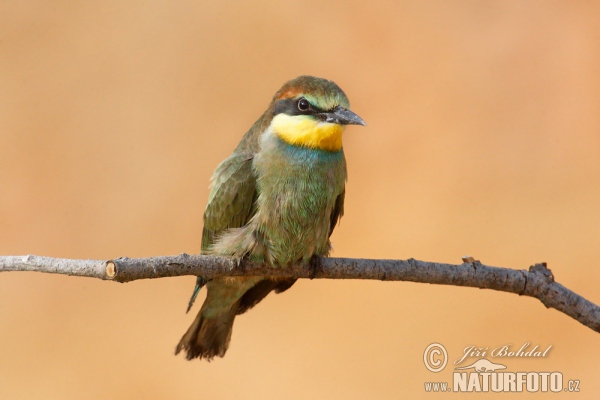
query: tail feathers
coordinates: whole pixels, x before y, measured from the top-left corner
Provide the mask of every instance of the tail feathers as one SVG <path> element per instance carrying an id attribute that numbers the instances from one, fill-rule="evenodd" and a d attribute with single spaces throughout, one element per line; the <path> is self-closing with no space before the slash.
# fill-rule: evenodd
<path id="1" fill-rule="evenodd" d="M 206 285 L 207 281 L 202 278 L 202 277 L 198 276 L 197 278 L 195 287 L 191 297 L 189 301 L 188 306 L 186 311 L 186 315 L 189 312 L 193 305 L 197 296 L 200 291 L 202 287 Z"/>
<path id="2" fill-rule="evenodd" d="M 181 339 L 175 350 L 176 355 L 182 350 L 186 350 L 186 358 L 190 360 L 195 358 L 211 360 L 214 356 L 223 357 L 228 347 L 231 337 L 233 324 L 237 308 L 237 303 L 227 312 L 208 317 L 203 314 L 203 310 L 201 310 L 188 330 Z"/>
<path id="3" fill-rule="evenodd" d="M 272 291 L 281 292 L 289 288 L 294 283 L 296 279 L 273 279 L 261 277 L 234 277 L 230 278 L 215 278 L 207 284 L 207 296 L 204 303 L 195 319 L 176 347 L 175 354 L 185 350 L 187 360 L 197 358 L 209 360 L 216 356 L 223 357 L 228 347 L 232 332 L 232 328 L 235 316 L 244 312 L 253 307 Z M 191 302 L 193 301 L 203 283 L 198 280 Z"/>

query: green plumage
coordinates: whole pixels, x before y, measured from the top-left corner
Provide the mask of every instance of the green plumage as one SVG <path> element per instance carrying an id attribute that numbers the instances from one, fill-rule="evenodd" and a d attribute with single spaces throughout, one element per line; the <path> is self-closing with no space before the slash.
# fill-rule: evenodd
<path id="1" fill-rule="evenodd" d="M 289 263 L 297 261 L 308 262 L 313 255 L 326 256 L 331 249 L 329 237 L 343 212 L 344 188 L 347 175 L 343 150 L 333 152 L 291 145 L 283 141 L 270 126 L 274 112 L 309 115 L 324 121 L 333 115 L 356 116 L 345 108 L 349 105 L 346 96 L 333 82 L 313 77 L 300 77 L 287 83 L 277 93 L 267 110 L 245 135 L 233 153 L 217 167 L 212 178 L 212 187 L 204 217 L 201 254 L 216 254 L 267 262 L 283 268 Z M 197 317 L 177 346 L 176 353 L 186 349 L 188 359 L 223 356 L 227 349 L 235 316 L 244 312 L 255 305 L 272 291 L 280 292 L 289 288 L 296 280 L 256 277 L 223 277 L 207 282 L 207 297 Z M 299 98 L 306 98 L 311 102 L 312 110 L 299 110 L 296 105 Z M 354 123 L 365 124 L 357 115 L 355 120 L 336 122 L 341 124 Z M 197 289 L 205 283 L 199 277 Z M 195 289 L 190 306 L 197 293 Z"/>

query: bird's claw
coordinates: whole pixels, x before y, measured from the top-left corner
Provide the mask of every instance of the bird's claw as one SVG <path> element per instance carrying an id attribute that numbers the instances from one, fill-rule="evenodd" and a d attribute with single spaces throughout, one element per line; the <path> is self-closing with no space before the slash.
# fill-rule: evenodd
<path id="1" fill-rule="evenodd" d="M 244 271 L 244 267 L 242 262 L 244 258 L 240 257 L 232 257 L 231 259 L 232 263 L 230 265 L 230 270 L 237 269 L 241 269 L 239 270 Z"/>

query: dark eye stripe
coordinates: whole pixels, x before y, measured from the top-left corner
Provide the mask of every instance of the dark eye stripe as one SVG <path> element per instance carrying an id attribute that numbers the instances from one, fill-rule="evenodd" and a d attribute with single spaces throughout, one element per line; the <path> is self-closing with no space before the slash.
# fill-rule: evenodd
<path id="1" fill-rule="evenodd" d="M 283 99 L 276 102 L 273 109 L 273 115 L 275 115 L 283 113 L 289 115 L 315 115 L 324 111 L 309 103 L 308 109 L 304 110 L 300 110 L 298 104 L 298 100 L 294 99 Z M 305 100 L 308 102 L 308 100 L 304 99 Z"/>

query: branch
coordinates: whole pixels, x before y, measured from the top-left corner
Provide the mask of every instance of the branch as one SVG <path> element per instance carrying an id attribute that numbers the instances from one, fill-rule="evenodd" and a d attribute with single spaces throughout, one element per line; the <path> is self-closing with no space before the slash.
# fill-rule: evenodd
<path id="1" fill-rule="evenodd" d="M 419 261 L 414 259 L 402 260 L 384 260 L 337 258 L 315 258 L 311 265 L 293 264 L 283 268 L 242 260 L 239 264 L 226 257 L 183 254 L 148 258 L 119 258 L 112 260 L 84 260 L 62 259 L 29 255 L 25 256 L 0 256 L 0 271 L 32 271 L 98 278 L 120 282 L 128 282 L 134 280 L 188 275 L 201 276 L 207 280 L 220 276 L 264 276 L 298 278 L 351 279 L 366 279 L 388 281 L 405 281 L 492 289 L 537 298 L 548 308 L 553 308 L 566 314 L 595 331 L 600 333 L 600 307 L 573 292 L 555 281 L 551 271 L 542 263 L 531 266 L 528 271 L 487 266 L 470 258 L 463 258 L 464 263 L 457 265 Z"/>

